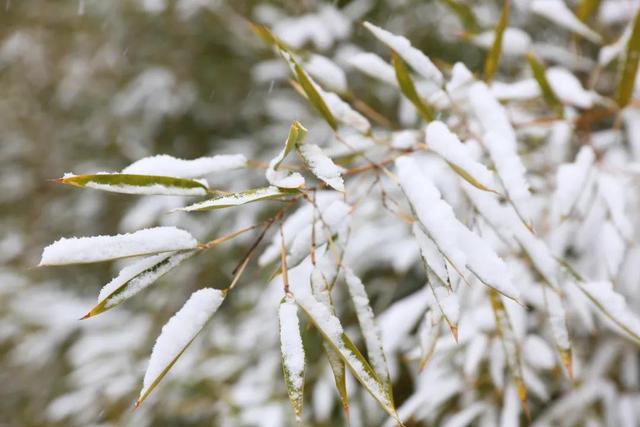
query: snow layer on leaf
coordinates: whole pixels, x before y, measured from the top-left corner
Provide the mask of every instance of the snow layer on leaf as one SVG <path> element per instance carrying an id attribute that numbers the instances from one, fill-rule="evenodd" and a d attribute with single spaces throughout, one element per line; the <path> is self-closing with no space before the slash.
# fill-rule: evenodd
<path id="1" fill-rule="evenodd" d="M 280 188 L 295 189 L 303 187 L 305 184 L 305 180 L 303 176 L 297 172 L 293 172 L 285 170 L 275 170 L 270 166 L 265 173 L 268 182 L 272 185 Z"/>
<path id="2" fill-rule="evenodd" d="M 218 289 L 205 288 L 193 293 L 184 305 L 163 327 L 160 335 L 155 342 L 144 379 L 141 393 L 142 397 L 168 366 L 172 363 L 197 335 L 204 326 L 207 321 L 215 312 L 221 304 L 224 298 L 224 293 Z"/>
<path id="3" fill-rule="evenodd" d="M 173 157 L 169 155 L 163 154 L 144 158 L 137 161 L 122 170 L 122 173 L 146 175 L 169 176 L 183 178 L 191 178 L 203 176 L 215 172 L 223 172 L 244 167 L 247 161 L 245 156 L 239 154 L 231 155 L 218 155 L 210 157 L 203 157 L 191 160 L 186 160 Z"/>
<path id="4" fill-rule="evenodd" d="M 303 159 L 315 176 L 333 188 L 338 191 L 344 192 L 344 183 L 342 177 L 340 175 L 343 169 L 335 164 L 329 157 L 325 155 L 320 147 L 314 144 L 302 144 L 298 149 Z"/>
<path id="5" fill-rule="evenodd" d="M 506 83 L 495 81 L 491 84 L 491 92 L 494 96 L 496 98 L 500 100 L 526 100 L 536 98 L 540 96 L 540 88 L 535 79 L 526 79 L 511 83 Z"/>
<path id="6" fill-rule="evenodd" d="M 507 114 L 504 108 L 495 98 L 487 86 L 484 82 L 476 82 L 471 87 L 469 93 L 469 102 L 474 113 L 480 122 L 484 132 L 495 132 L 501 134 L 504 138 L 512 141 L 516 140 L 515 132 L 509 121 Z"/>
<path id="7" fill-rule="evenodd" d="M 283 364 L 289 397 L 292 403 L 297 418 L 300 419 L 302 412 L 303 393 L 304 381 L 305 355 L 297 312 L 298 308 L 292 297 L 285 297 L 279 308 L 280 332 L 280 339 Z"/>
<path id="8" fill-rule="evenodd" d="M 319 81 L 323 85 L 334 91 L 341 93 L 347 91 L 347 80 L 344 71 L 330 59 L 324 56 L 316 54 L 312 54 L 304 66 L 305 70 L 315 79 Z"/>
<path id="9" fill-rule="evenodd" d="M 531 45 L 531 38 L 527 33 L 520 29 L 512 27 L 509 27 L 504 30 L 501 49 L 501 54 L 508 56 L 517 56 L 526 54 L 529 50 Z M 490 49 L 493 45 L 495 36 L 494 35 L 494 31 L 487 31 L 476 35 L 472 39 L 473 43 L 485 49 Z"/>
<path id="10" fill-rule="evenodd" d="M 474 79 L 473 75 L 465 65 L 461 62 L 456 62 L 453 67 L 451 71 L 451 76 L 449 82 L 446 83 L 446 90 L 451 94 L 461 89 L 472 82 Z"/>
<path id="11" fill-rule="evenodd" d="M 418 224 L 414 223 L 412 226 L 412 230 L 420 251 L 422 257 L 426 265 L 426 267 L 433 271 L 443 285 L 448 283 L 449 279 L 445 261 L 443 257 L 432 240 L 423 232 Z"/>
<path id="12" fill-rule="evenodd" d="M 358 53 L 349 58 L 349 64 L 351 65 L 363 73 L 371 77 L 379 80 L 393 86 L 397 86 L 397 82 L 394 70 L 390 64 L 374 53 L 362 52 L 363 53 Z"/>
<path id="13" fill-rule="evenodd" d="M 287 195 L 287 193 L 275 186 L 270 186 L 268 187 L 255 189 L 237 193 L 217 197 L 187 206 L 187 207 L 177 209 L 179 210 L 186 211 L 194 211 L 215 209 L 238 206 L 244 204 L 267 199 L 271 199 Z"/>
<path id="14" fill-rule="evenodd" d="M 160 254 L 144 258 L 122 269 L 117 276 L 104 286 L 100 291 L 98 298 L 99 303 L 109 297 L 123 285 L 128 285 L 123 290 L 115 295 L 106 302 L 105 309 L 114 306 L 138 293 L 153 283 L 160 277 L 194 254 L 194 251 L 176 252 Z"/>
<path id="15" fill-rule="evenodd" d="M 620 294 L 613 289 L 613 285 L 609 282 L 588 282 L 586 283 L 579 283 L 579 287 L 585 292 L 590 299 L 599 309 L 599 313 L 603 314 L 617 326 L 622 329 L 636 341 L 640 343 L 640 319 L 628 306 L 623 295 Z"/>
<path id="16" fill-rule="evenodd" d="M 557 219 L 565 218 L 570 214 L 585 187 L 589 172 L 595 159 L 595 155 L 590 146 L 584 146 L 580 150 L 576 157 L 575 162 L 561 165 L 558 169 L 556 177 L 556 189 L 553 196 L 552 207 L 552 212 Z"/>
<path id="17" fill-rule="evenodd" d="M 206 195 L 208 191 L 208 184 L 206 180 L 202 179 L 188 179 L 164 176 L 136 175 L 101 172 L 94 175 L 76 175 L 72 173 L 65 173 L 63 177 L 59 182 L 76 186 L 117 193 L 126 194 L 149 195 L 194 196 Z"/>
<path id="18" fill-rule="evenodd" d="M 614 43 L 601 47 L 598 57 L 598 63 L 603 67 L 608 65 L 612 61 L 616 58 L 620 56 L 625 50 L 632 33 L 632 27 L 631 22 L 625 29 L 622 35 Z"/>
<path id="19" fill-rule="evenodd" d="M 535 0 L 530 3 L 530 8 L 532 12 L 546 18 L 560 26 L 578 34 L 595 43 L 600 43 L 602 40 L 601 36 L 592 30 L 576 17 L 574 13 L 569 9 L 563 0 Z"/>
<path id="20" fill-rule="evenodd" d="M 581 108 L 588 108 L 592 107 L 594 100 L 594 95 L 583 88 L 579 80 L 569 71 L 561 67 L 551 67 L 546 70 L 546 77 L 554 93 L 562 102 Z"/>
<path id="21" fill-rule="evenodd" d="M 441 73 L 424 53 L 412 46 L 408 39 L 402 36 L 395 35 L 388 31 L 374 25 L 365 21 L 364 26 L 376 36 L 381 41 L 391 48 L 419 74 L 427 80 L 431 80 L 436 84 L 441 85 L 443 81 L 443 77 Z"/>
<path id="22" fill-rule="evenodd" d="M 141 230 L 131 233 L 116 235 L 73 238 L 62 238 L 45 248 L 39 265 L 62 265 L 66 264 L 99 262 L 113 259 L 195 248 L 198 243 L 194 237 L 186 231 L 173 227 L 157 227 Z"/>
<path id="23" fill-rule="evenodd" d="M 484 189 L 490 190 L 494 188 L 494 178 L 490 171 L 482 164 L 473 159 L 465 146 L 460 141 L 456 135 L 452 133 L 444 123 L 439 121 L 433 121 L 428 126 L 426 132 L 426 142 L 430 148 L 441 156 L 448 162 L 465 172 L 471 178 L 472 184 L 478 185 Z"/>

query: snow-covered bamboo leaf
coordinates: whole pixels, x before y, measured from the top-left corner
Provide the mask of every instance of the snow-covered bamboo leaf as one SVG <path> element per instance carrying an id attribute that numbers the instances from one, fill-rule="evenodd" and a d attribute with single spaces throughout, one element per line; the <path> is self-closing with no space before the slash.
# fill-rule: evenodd
<path id="1" fill-rule="evenodd" d="M 350 268 L 345 266 L 345 278 L 348 290 L 356 310 L 356 314 L 365 343 L 371 364 L 378 377 L 387 389 L 387 395 L 392 396 L 392 384 L 383 347 L 382 346 L 381 334 L 376 321 L 364 286 L 360 278 L 356 276 Z"/>
<path id="2" fill-rule="evenodd" d="M 482 164 L 475 160 L 460 141 L 456 135 L 452 133 L 444 123 L 439 121 L 434 121 L 428 125 L 426 132 L 426 142 L 429 148 L 434 151 L 447 161 L 454 171 L 471 184 L 482 190 L 495 192 L 495 183 L 493 174 Z"/>
<path id="3" fill-rule="evenodd" d="M 534 13 L 543 17 L 566 29 L 575 33 L 596 44 L 601 43 L 602 37 L 582 22 L 569 8 L 563 0 L 533 0 L 530 5 L 530 10 Z"/>
<path id="4" fill-rule="evenodd" d="M 556 114 L 560 117 L 564 117 L 564 109 L 562 104 L 554 92 L 546 77 L 544 66 L 541 64 L 533 53 L 528 53 L 527 59 L 534 78 L 538 84 L 544 99 L 547 104 L 555 110 Z"/>
<path id="5" fill-rule="evenodd" d="M 521 347 L 516 337 L 510 320 L 500 295 L 494 290 L 489 290 L 489 296 L 492 309 L 494 313 L 497 331 L 502 343 L 508 366 L 514 381 L 515 386 L 525 414 L 529 417 L 527 390 L 524 381 L 522 367 Z"/>
<path id="6" fill-rule="evenodd" d="M 462 23 L 465 30 L 474 33 L 478 32 L 480 28 L 475 15 L 470 5 L 464 1 L 456 0 L 443 0 L 443 3 L 449 7 L 458 17 Z"/>
<path id="7" fill-rule="evenodd" d="M 296 304 L 292 296 L 285 296 L 281 302 L 279 310 L 280 333 L 280 337 L 284 376 L 290 401 L 292 405 L 298 424 L 302 423 L 304 379 L 305 354 L 301 336 Z"/>
<path id="8" fill-rule="evenodd" d="M 186 259 L 194 255 L 196 251 L 190 250 L 185 251 L 164 253 L 144 258 L 122 269 L 119 274 L 103 287 L 99 293 L 98 302 L 82 319 L 95 316 L 116 306 L 140 292 L 152 284 L 162 276 L 177 266 Z"/>
<path id="9" fill-rule="evenodd" d="M 420 75 L 425 79 L 433 81 L 435 84 L 440 85 L 444 82 L 442 74 L 438 69 L 424 53 L 412 46 L 409 40 L 402 36 L 395 35 L 388 31 L 374 25 L 368 22 L 364 22 L 364 26 L 377 38 L 394 51 Z"/>
<path id="10" fill-rule="evenodd" d="M 573 378 L 573 364 L 572 349 L 569 337 L 566 320 L 566 315 L 561 297 L 555 291 L 543 288 L 544 297 L 552 332 L 560 358 L 567 371 L 569 378 Z"/>
<path id="11" fill-rule="evenodd" d="M 419 365 L 419 369 L 422 370 L 426 367 L 434 352 L 439 337 L 439 333 L 442 316 L 438 314 L 434 314 L 434 310 L 429 310 L 425 315 L 419 329 L 419 338 L 421 351 L 421 355 Z"/>
<path id="12" fill-rule="evenodd" d="M 285 145 L 281 151 L 276 157 L 272 159 L 266 172 L 266 177 L 270 184 L 282 188 L 299 188 L 303 186 L 305 182 L 303 177 L 299 173 L 279 170 L 281 163 L 287 156 L 298 144 L 302 144 L 306 135 L 307 131 L 298 121 L 294 121 L 291 126 L 289 132 Z"/>
<path id="13" fill-rule="evenodd" d="M 345 333 L 338 318 L 332 314 L 328 308 L 310 295 L 296 296 L 296 301 L 309 317 L 324 338 L 339 354 L 354 376 L 389 415 L 401 424 L 393 403 L 393 397 L 389 395 L 387 387 L 381 381 L 373 369 Z"/>
<path id="14" fill-rule="evenodd" d="M 563 220 L 570 216 L 579 200 L 586 187 L 590 171 L 595 160 L 595 154 L 592 148 L 588 146 L 583 146 L 578 153 L 574 162 L 561 165 L 557 170 L 556 179 L 556 188 L 552 200 L 552 206 L 551 213 L 555 220 Z"/>
<path id="15" fill-rule="evenodd" d="M 344 182 L 341 173 L 343 169 L 335 164 L 322 150 L 320 147 L 314 144 L 299 144 L 297 147 L 298 152 L 306 165 L 316 177 L 337 191 L 344 192 Z"/>
<path id="16" fill-rule="evenodd" d="M 638 66 L 640 59 L 640 9 L 636 14 L 631 35 L 627 43 L 625 63 L 622 72 L 621 79 L 617 88 L 617 101 L 620 108 L 624 108 L 628 104 L 632 97 L 638 70 Z"/>
<path id="17" fill-rule="evenodd" d="M 600 6 L 601 0 L 580 0 L 576 8 L 576 15 L 579 20 L 586 23 L 592 15 L 593 16 L 597 12 Z"/>
<path id="18" fill-rule="evenodd" d="M 417 91 L 409 70 L 406 67 L 402 58 L 394 51 L 392 51 L 392 63 L 395 71 L 395 75 L 400 88 L 404 96 L 413 104 L 424 120 L 429 121 L 433 120 L 434 114 L 432 108 L 422 100 Z"/>
<path id="19" fill-rule="evenodd" d="M 610 320 L 638 345 L 640 345 L 640 319 L 628 306 L 624 297 L 613 289 L 613 285 L 609 282 L 586 282 L 578 281 L 577 285 L 580 289 L 598 309 L 600 313 Z"/>
<path id="20" fill-rule="evenodd" d="M 198 243 L 196 239 L 186 231 L 174 227 L 169 226 L 144 229 L 131 233 L 116 235 L 73 238 L 62 238 L 48 246 L 43 251 L 39 266 L 101 262 L 114 259 L 191 249 L 195 249 Z"/>
<path id="21" fill-rule="evenodd" d="M 79 175 L 67 174 L 62 178 L 58 179 L 57 182 L 74 186 L 94 189 L 117 193 L 147 195 L 164 195 L 199 196 L 208 194 L 210 191 L 205 180 L 199 180 L 162 176 L 121 173 L 101 173 L 90 175 Z"/>
<path id="22" fill-rule="evenodd" d="M 217 310 L 225 297 L 225 291 L 209 288 L 204 288 L 193 293 L 184 305 L 163 327 L 161 333 L 155 342 L 144 378 L 143 385 L 139 398 L 136 402 L 136 406 L 140 405 L 160 382 L 204 327 L 206 323 Z"/>
<path id="23" fill-rule="evenodd" d="M 208 200 L 177 209 L 183 211 L 204 211 L 238 206 L 249 203 L 263 200 L 278 199 L 298 194 L 297 191 L 290 189 L 283 189 L 273 186 L 266 187 L 215 197 Z"/>
<path id="24" fill-rule="evenodd" d="M 296 77 L 296 79 L 305 93 L 309 101 L 318 111 L 333 130 L 337 130 L 337 124 L 336 119 L 313 83 L 313 82 L 306 72 L 304 71 L 300 65 L 294 62 L 293 67 Z"/>
<path id="25" fill-rule="evenodd" d="M 485 81 L 490 82 L 492 81 L 496 71 L 497 71 L 498 65 L 502 50 L 502 42 L 504 33 L 508 23 L 511 2 L 508 0 L 504 0 L 502 10 L 498 23 L 496 25 L 494 38 L 492 46 L 487 55 L 484 66 L 484 75 Z"/>
<path id="26" fill-rule="evenodd" d="M 149 175 L 174 177 L 183 178 L 194 178 L 204 176 L 213 173 L 219 173 L 241 168 L 246 167 L 247 161 L 244 155 L 238 154 L 228 154 L 218 155 L 187 160 L 173 157 L 169 155 L 163 154 L 140 159 L 122 170 L 123 174 Z"/>

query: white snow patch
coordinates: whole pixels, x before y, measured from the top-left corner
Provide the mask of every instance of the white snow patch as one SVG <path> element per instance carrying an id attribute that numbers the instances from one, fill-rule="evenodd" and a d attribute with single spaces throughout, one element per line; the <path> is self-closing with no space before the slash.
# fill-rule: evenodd
<path id="1" fill-rule="evenodd" d="M 193 178 L 202 176 L 216 172 L 224 172 L 245 167 L 247 162 L 246 157 L 240 154 L 226 155 L 218 155 L 210 157 L 203 157 L 191 160 L 179 159 L 166 154 L 162 154 L 138 160 L 122 170 L 122 173 L 131 174 L 167 176 L 182 178 Z"/>
<path id="2" fill-rule="evenodd" d="M 592 30 L 580 20 L 575 15 L 562 0 L 533 0 L 530 5 L 530 9 L 532 12 L 548 19 L 556 24 L 580 35 L 592 42 L 598 44 L 602 42 L 602 38 L 599 34 Z"/>
<path id="3" fill-rule="evenodd" d="M 329 157 L 325 155 L 320 147 L 314 144 L 302 144 L 298 149 L 305 162 L 310 168 L 314 175 L 336 190 L 344 193 L 344 183 L 340 174 L 344 169 L 335 164 Z"/>

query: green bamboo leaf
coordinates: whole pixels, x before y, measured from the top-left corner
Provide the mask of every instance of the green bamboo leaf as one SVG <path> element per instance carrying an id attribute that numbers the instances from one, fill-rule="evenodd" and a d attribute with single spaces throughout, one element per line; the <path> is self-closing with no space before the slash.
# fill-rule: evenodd
<path id="1" fill-rule="evenodd" d="M 510 0 L 504 0 L 503 7 L 501 15 L 495 29 L 495 34 L 493 44 L 486 58 L 484 69 L 485 81 L 491 82 L 497 70 L 498 65 L 502 49 L 502 41 L 504 32 L 507 26 L 510 9 Z"/>
<path id="2" fill-rule="evenodd" d="M 595 15 L 599 8 L 602 0 L 580 0 L 576 10 L 576 15 L 581 21 L 586 23 L 590 17 Z"/>
<path id="3" fill-rule="evenodd" d="M 295 62 L 292 63 L 296 78 L 296 79 L 302 88 L 309 101 L 318 111 L 333 130 L 337 130 L 337 122 L 331 111 L 326 104 L 320 94 L 319 94 L 310 78 L 301 66 Z"/>
<path id="4" fill-rule="evenodd" d="M 298 145 L 303 144 L 307 131 L 298 121 L 294 121 L 291 126 L 289 132 L 285 145 L 279 154 L 269 162 L 269 166 L 265 174 L 270 184 L 280 188 L 295 189 L 303 187 L 305 183 L 304 177 L 300 173 L 283 170 L 278 170 L 279 166 L 293 149 Z"/>
<path id="5" fill-rule="evenodd" d="M 267 44 L 277 48 L 281 50 L 289 50 L 287 46 L 273 34 L 269 28 L 263 25 L 259 24 L 249 21 L 249 25 L 252 31 L 259 37 Z"/>
<path id="6" fill-rule="evenodd" d="M 323 337 L 340 356 L 355 377 L 390 416 L 394 418 L 401 426 L 402 424 L 393 404 L 393 397 L 389 394 L 389 390 L 382 382 L 366 360 L 344 332 L 339 320 L 325 305 L 319 302 L 311 294 L 295 298 L 298 305 L 304 310 Z"/>
<path id="7" fill-rule="evenodd" d="M 296 190 L 281 189 L 274 186 L 259 188 L 231 194 L 215 197 L 211 199 L 185 207 L 176 209 L 179 211 L 204 211 L 232 207 L 263 200 L 277 199 L 298 194 Z"/>
<path id="8" fill-rule="evenodd" d="M 156 195 L 191 195 L 195 196 L 208 194 L 210 191 L 204 180 L 200 180 L 160 176 L 130 174 L 114 173 L 101 173 L 90 175 L 66 175 L 62 178 L 58 179 L 56 182 L 85 188 L 89 188 L 118 193 L 131 194 Z"/>
<path id="9" fill-rule="evenodd" d="M 296 146 L 303 144 L 307 133 L 307 129 L 298 121 L 294 121 L 290 127 L 289 133 L 283 149 L 277 157 L 272 160 L 273 164 L 273 169 L 277 170 L 281 163 Z"/>
<path id="10" fill-rule="evenodd" d="M 119 274 L 101 289 L 96 306 L 91 309 L 83 318 L 84 319 L 100 314 L 118 305 L 128 299 L 132 297 L 152 284 L 169 271 L 176 267 L 184 260 L 194 255 L 197 251 L 183 251 L 166 253 L 144 258 L 129 266 L 122 269 Z"/>
<path id="11" fill-rule="evenodd" d="M 399 84 L 401 90 L 404 95 L 416 108 L 423 118 L 427 121 L 433 121 L 434 115 L 432 108 L 423 101 L 418 94 L 414 83 L 410 73 L 402 59 L 395 51 L 392 51 L 392 63 L 394 67 L 396 78 Z"/>
<path id="12" fill-rule="evenodd" d="M 466 31 L 473 33 L 476 33 L 480 31 L 480 27 L 473 11 L 467 3 L 456 0 L 442 0 L 444 4 L 450 8 L 458 17 L 462 23 Z"/>
<path id="13" fill-rule="evenodd" d="M 617 101 L 620 108 L 624 108 L 630 101 L 633 94 L 635 79 L 637 74 L 640 57 L 640 9 L 635 16 L 632 33 L 627 45 L 626 53 L 626 57 L 621 79 L 617 91 Z"/>
<path id="14" fill-rule="evenodd" d="M 280 333 L 281 347 L 283 366 L 283 371 L 288 394 L 299 426 L 302 422 L 305 357 L 297 311 L 297 306 L 293 298 L 289 294 L 281 300 L 279 311 Z"/>
<path id="15" fill-rule="evenodd" d="M 300 145 L 296 148 L 300 156 L 313 175 L 334 189 L 341 192 L 345 191 L 343 179 L 341 175 L 343 168 L 338 166 L 324 153 L 320 147 L 314 144 L 307 144 L 305 145 Z"/>
<path id="16" fill-rule="evenodd" d="M 564 109 L 561 101 L 557 97 L 547 79 L 544 67 L 537 59 L 533 53 L 528 53 L 527 58 L 528 62 L 532 71 L 533 75 L 539 86 L 545 101 L 549 106 L 553 108 L 560 117 L 564 117 Z"/>
<path id="17" fill-rule="evenodd" d="M 136 408 L 144 401 L 160 382 L 194 340 L 220 306 L 227 292 L 210 288 L 205 288 L 193 293 L 181 309 L 163 326 L 162 331 L 153 348 L 148 367 L 143 382 L 143 387 L 136 402 Z"/>

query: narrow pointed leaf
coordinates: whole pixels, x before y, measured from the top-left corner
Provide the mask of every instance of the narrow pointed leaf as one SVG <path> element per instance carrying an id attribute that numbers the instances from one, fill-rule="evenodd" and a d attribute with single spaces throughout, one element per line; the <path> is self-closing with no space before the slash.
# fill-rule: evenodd
<path id="1" fill-rule="evenodd" d="M 559 117 L 564 117 L 564 111 L 562 103 L 558 98 L 552 88 L 547 79 L 544 66 L 541 64 L 533 53 L 528 53 L 527 59 L 534 77 L 539 86 L 546 103 L 555 110 Z"/>
<path id="2" fill-rule="evenodd" d="M 193 293 L 181 309 L 163 326 L 162 331 L 153 348 L 148 367 L 144 377 L 143 386 L 135 406 L 140 405 L 160 382 L 204 327 L 206 323 L 217 310 L 225 297 L 225 291 L 209 288 L 205 288 Z"/>
<path id="3" fill-rule="evenodd" d="M 584 22 L 588 21 L 590 17 L 594 16 L 597 12 L 601 4 L 601 0 L 580 0 L 576 9 L 576 15 L 580 21 Z"/>
<path id="4" fill-rule="evenodd" d="M 204 180 L 200 180 L 170 177 L 166 176 L 142 175 L 122 173 L 101 173 L 90 175 L 76 175 L 68 174 L 56 181 L 59 183 L 66 184 L 84 188 L 89 188 L 116 193 L 150 195 L 173 195 L 192 196 L 205 195 L 209 193 L 209 189 Z"/>
<path id="5" fill-rule="evenodd" d="M 300 173 L 281 170 L 278 169 L 282 162 L 288 155 L 298 144 L 303 144 L 307 131 L 298 121 L 294 121 L 291 126 L 289 132 L 285 145 L 279 154 L 270 161 L 269 167 L 265 173 L 266 177 L 270 184 L 282 188 L 296 189 L 304 186 L 305 181 Z"/>
<path id="6" fill-rule="evenodd" d="M 433 120 L 434 116 L 432 108 L 423 101 L 418 94 L 414 83 L 410 73 L 401 57 L 394 51 L 392 51 L 392 62 L 398 83 L 403 94 L 416 108 L 423 118 L 427 121 Z"/>
<path id="7" fill-rule="evenodd" d="M 462 0 L 443 0 L 443 3 L 449 7 L 458 17 L 462 23 L 466 31 L 468 31 L 472 33 L 476 33 L 480 31 L 480 27 L 478 23 L 474 13 L 470 6 L 466 1 Z"/>
<path id="8" fill-rule="evenodd" d="M 624 108 L 630 101 L 633 94 L 640 56 L 640 9 L 636 15 L 634 20 L 632 33 L 627 44 L 626 56 L 621 78 L 617 90 L 617 101 L 620 108 Z"/>
<path id="9" fill-rule="evenodd" d="M 422 370 L 426 367 L 434 352 L 439 336 L 440 325 L 443 318 L 442 316 L 434 314 L 433 310 L 428 310 L 419 329 L 419 335 L 421 354 L 419 365 L 419 369 Z"/>
<path id="10" fill-rule="evenodd" d="M 140 230 L 133 233 L 107 236 L 100 236 L 73 238 L 62 238 L 48 246 L 43 251 L 40 266 L 53 265 L 59 265 L 100 262 L 114 259 L 191 249 L 195 249 L 198 243 L 196 239 L 186 231 L 170 226 L 168 227 L 158 227 Z"/>
<path id="11" fill-rule="evenodd" d="M 186 259 L 194 255 L 196 251 L 180 251 L 176 252 L 165 253 L 144 258 L 137 262 L 122 269 L 119 274 L 101 289 L 98 299 L 98 303 L 86 314 L 84 318 L 92 317 L 108 310 L 116 306 L 140 292 L 152 284 L 169 271 L 177 266 Z"/>
<path id="12" fill-rule="evenodd" d="M 249 203 L 259 201 L 273 199 L 278 199 L 298 194 L 295 190 L 280 189 L 274 186 L 259 188 L 231 194 L 220 196 L 182 208 L 176 209 L 182 211 L 204 211 L 232 207 L 238 206 Z"/>
<path id="13" fill-rule="evenodd" d="M 333 130 L 337 130 L 337 122 L 331 111 L 317 90 L 310 78 L 300 65 L 294 62 L 293 67 L 297 81 L 301 86 L 309 101 L 318 111 Z"/>
<path id="14" fill-rule="evenodd" d="M 502 43 L 504 32 L 507 26 L 510 10 L 510 0 L 505 0 L 503 4 L 501 15 L 495 29 L 495 34 L 493 44 L 489 52 L 488 52 L 484 67 L 484 73 L 485 81 L 491 82 L 497 70 L 500 57 L 502 50 Z"/>
<path id="15" fill-rule="evenodd" d="M 305 357 L 297 311 L 297 306 L 294 300 L 291 296 L 285 296 L 281 302 L 279 310 L 280 332 L 281 349 L 282 355 L 284 376 L 290 401 L 292 405 L 298 424 L 302 422 L 304 378 Z"/>
<path id="16" fill-rule="evenodd" d="M 297 150 L 306 165 L 315 176 L 337 191 L 344 192 L 344 182 L 341 173 L 343 169 L 335 164 L 322 150 L 320 147 L 314 144 L 307 144 L 303 145 L 298 145 Z"/>
<path id="17" fill-rule="evenodd" d="M 388 394 L 388 390 L 378 377 L 367 361 L 353 344 L 344 332 L 339 320 L 325 306 L 309 295 L 296 298 L 297 303 L 306 313 L 327 342 L 338 352 L 355 377 L 388 414 L 401 424 L 393 403 L 393 398 Z"/>

